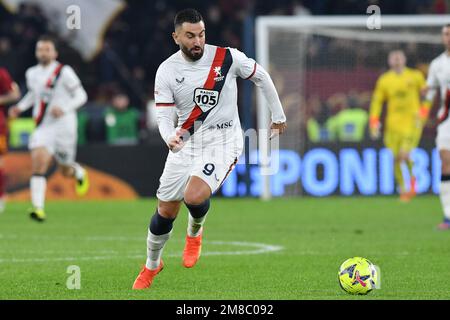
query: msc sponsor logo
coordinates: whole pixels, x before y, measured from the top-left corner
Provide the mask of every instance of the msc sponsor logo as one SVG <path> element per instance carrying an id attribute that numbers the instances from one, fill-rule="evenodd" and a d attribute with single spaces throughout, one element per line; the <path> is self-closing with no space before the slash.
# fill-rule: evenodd
<path id="1" fill-rule="evenodd" d="M 212 130 L 214 129 L 221 130 L 231 128 L 233 125 L 233 120 L 231 120 L 220 124 L 216 124 L 216 126 L 212 125 L 208 128 Z"/>

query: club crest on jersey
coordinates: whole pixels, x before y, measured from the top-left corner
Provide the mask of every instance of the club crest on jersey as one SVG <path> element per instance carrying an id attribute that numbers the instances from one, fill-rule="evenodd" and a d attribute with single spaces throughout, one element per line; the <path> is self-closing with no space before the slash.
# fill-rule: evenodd
<path id="1" fill-rule="evenodd" d="M 213 69 L 213 70 L 215 74 L 215 76 L 214 81 L 217 82 L 222 81 L 224 78 L 224 76 L 222 76 L 222 71 L 220 66 L 218 66 Z"/>

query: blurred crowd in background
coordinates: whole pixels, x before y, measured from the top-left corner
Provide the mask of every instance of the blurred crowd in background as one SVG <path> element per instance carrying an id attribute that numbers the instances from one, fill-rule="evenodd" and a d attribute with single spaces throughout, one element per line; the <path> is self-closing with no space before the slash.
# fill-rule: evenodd
<path id="1" fill-rule="evenodd" d="M 72 65 L 79 75 L 89 95 L 89 103 L 79 112 L 80 122 L 80 143 L 106 141 L 110 143 L 129 144 L 150 140 L 158 135 L 150 133 L 157 128 L 152 113 L 153 86 L 154 76 L 159 64 L 178 49 L 171 37 L 174 15 L 179 9 L 193 6 L 203 14 L 207 28 L 207 43 L 243 49 L 243 27 L 246 20 L 261 15 L 317 15 L 366 14 L 367 7 L 372 4 L 379 5 L 383 8 L 383 14 L 443 14 L 450 10 L 450 0 L 419 0 L 399 1 L 377 0 L 342 0 L 338 1 L 326 0 L 288 0 L 268 1 L 246 0 L 190 1 L 150 1 L 128 0 L 125 8 L 111 23 L 105 35 L 103 48 L 93 61 L 86 63 L 77 52 L 62 42 L 58 45 L 62 62 Z M 27 68 L 35 64 L 34 49 L 37 38 L 42 34 L 53 34 L 50 25 L 38 6 L 22 4 L 17 14 L 12 14 L 0 5 L 0 66 L 5 66 L 21 87 L 22 92 L 26 92 L 24 75 Z M 313 97 L 308 97 L 308 115 L 315 115 L 318 123 L 327 122 L 337 100 L 347 99 L 344 105 L 353 103 L 367 105 L 371 94 L 367 92 L 353 96 L 335 97 L 324 104 Z M 322 67 L 329 59 L 320 59 L 320 47 L 311 46 L 308 58 L 312 66 Z M 374 57 L 375 52 L 369 50 L 364 61 L 373 61 L 379 67 L 384 67 L 385 61 Z M 336 50 L 345 47 L 336 42 Z M 355 54 L 355 52 L 347 52 L 342 54 Z M 359 61 L 355 58 L 347 61 Z M 410 56 L 414 53 L 413 47 Z"/>

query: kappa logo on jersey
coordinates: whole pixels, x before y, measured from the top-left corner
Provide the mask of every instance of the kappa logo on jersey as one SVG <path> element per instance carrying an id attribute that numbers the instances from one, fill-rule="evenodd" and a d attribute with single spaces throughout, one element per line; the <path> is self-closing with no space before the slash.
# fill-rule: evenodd
<path id="1" fill-rule="evenodd" d="M 56 155 L 60 160 L 66 160 L 68 156 L 68 154 L 66 152 L 62 151 L 58 151 L 57 150 Z"/>
<path id="2" fill-rule="evenodd" d="M 214 79 L 215 82 L 223 81 L 224 77 L 223 75 L 222 77 L 222 73 L 221 68 L 222 67 L 219 66 L 215 67 L 213 71 L 214 71 L 216 77 Z"/>
<path id="3" fill-rule="evenodd" d="M 177 83 L 180 84 L 184 82 L 185 78 L 183 76 L 180 80 L 177 78 L 175 78 Z"/>

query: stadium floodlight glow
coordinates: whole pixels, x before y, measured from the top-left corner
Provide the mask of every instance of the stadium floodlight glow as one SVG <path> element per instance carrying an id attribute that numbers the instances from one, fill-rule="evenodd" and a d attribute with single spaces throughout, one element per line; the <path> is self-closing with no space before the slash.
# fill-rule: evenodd
<path id="1" fill-rule="evenodd" d="M 256 19 L 256 60 L 272 75 L 288 119 L 288 128 L 286 132 L 280 139 L 280 148 L 294 150 L 303 155 L 307 150 L 303 133 L 302 122 L 304 115 L 301 110 L 292 112 L 292 108 L 301 106 L 301 98 L 305 98 L 305 75 L 310 68 L 306 57 L 310 49 L 309 42 L 311 38 L 334 39 L 350 43 L 349 48 L 355 51 L 358 45 L 363 49 L 370 52 L 369 45 L 373 46 L 379 55 L 379 61 L 385 61 L 389 46 L 403 44 L 424 45 L 422 51 L 428 52 L 431 45 L 434 50 L 442 50 L 440 28 L 450 22 L 450 15 L 381 15 L 380 22 L 380 29 L 371 29 L 367 27 L 367 22 L 371 15 L 355 16 L 261 16 Z M 270 124 L 270 113 L 262 93 L 257 91 L 257 130 L 267 129 Z M 261 199 L 270 199 L 272 195 L 271 190 L 271 175 L 261 176 L 262 182 Z M 353 58 L 339 56 L 335 58 L 336 65 L 330 65 L 328 70 L 336 71 L 342 66 L 338 63 L 348 63 Z M 261 136 L 258 145 L 265 155 L 270 148 L 268 136 Z M 267 160 L 260 163 L 261 170 L 266 170 Z M 302 194 L 302 189 L 296 187 L 293 193 Z M 341 83 L 345 84 L 347 79 L 339 79 Z M 284 68 L 280 73 L 279 66 Z M 290 73 L 286 78 L 285 73 Z"/>

